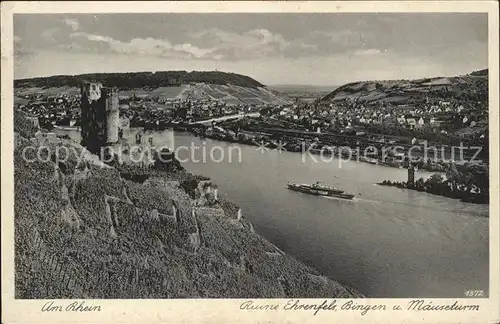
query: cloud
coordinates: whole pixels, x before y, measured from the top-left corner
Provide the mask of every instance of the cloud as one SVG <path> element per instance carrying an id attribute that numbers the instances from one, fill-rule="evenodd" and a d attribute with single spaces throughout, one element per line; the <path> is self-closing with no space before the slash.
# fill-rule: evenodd
<path id="1" fill-rule="evenodd" d="M 252 58 L 261 58 L 273 56 L 279 57 L 284 56 L 296 57 L 306 50 L 314 50 L 318 47 L 313 44 L 308 44 L 299 39 L 288 40 L 278 33 L 273 33 L 266 29 L 252 29 L 241 33 L 226 31 L 216 28 L 212 28 L 203 31 L 188 34 L 194 41 L 203 43 L 207 46 L 213 49 L 212 54 L 212 58 L 219 60 L 223 58 L 228 59 L 234 59 L 238 60 Z"/>
<path id="2" fill-rule="evenodd" d="M 26 57 L 34 54 L 34 51 L 26 47 L 21 37 L 17 36 L 13 36 L 13 47 L 15 59 L 15 61 L 20 59 L 21 58 L 25 59 Z"/>
<path id="3" fill-rule="evenodd" d="M 186 44 L 179 44 L 174 46 L 173 49 L 177 51 L 182 51 L 191 54 L 197 58 L 201 58 L 206 56 L 214 51 L 214 49 L 203 49 L 188 43 L 184 43 Z"/>
<path id="4" fill-rule="evenodd" d="M 146 55 L 181 58 L 184 57 L 205 58 L 209 54 L 213 52 L 213 49 L 201 48 L 188 43 L 180 44 L 173 44 L 167 40 L 163 39 L 147 38 L 135 38 L 127 42 L 116 40 L 111 37 L 86 33 L 84 32 L 76 32 L 71 34 L 71 39 L 83 38 L 89 41 L 107 44 L 112 52 L 123 54 L 133 54 Z"/>
<path id="5" fill-rule="evenodd" d="M 191 69 L 220 69 L 254 75 L 264 83 L 303 82 L 338 84 L 352 79 L 418 77 L 424 75 L 450 75 L 469 72 L 488 65 L 488 20 L 486 14 L 422 14 L 314 14 L 251 14 L 246 15 L 234 14 L 195 15 L 189 14 L 115 14 L 96 15 L 89 13 L 78 15 L 59 14 L 41 15 L 14 15 L 14 33 L 23 40 L 14 47 L 17 60 L 25 74 L 45 74 L 82 72 L 86 69 L 91 72 L 100 71 L 158 69 L 158 66 Z M 17 56 L 31 53 L 29 66 L 25 57 Z M 59 63 L 56 57 L 65 59 L 65 65 Z"/>
<path id="6" fill-rule="evenodd" d="M 354 55 L 365 56 L 372 55 L 376 55 L 381 53 L 381 51 L 379 49 L 372 48 L 368 49 L 356 50 L 354 53 Z"/>
<path id="7" fill-rule="evenodd" d="M 58 29 L 56 28 L 45 29 L 41 34 L 41 37 L 44 42 L 49 43 L 54 43 L 56 42 L 55 35 L 58 31 Z"/>
<path id="8" fill-rule="evenodd" d="M 72 38 L 77 37 L 84 37 L 91 41 L 99 42 L 112 43 L 116 41 L 113 38 L 105 36 L 91 34 L 83 32 L 75 32 L 77 33 L 72 33 L 71 36 Z"/>
<path id="9" fill-rule="evenodd" d="M 322 37 L 328 40 L 329 42 L 338 44 L 347 45 L 355 43 L 362 43 L 364 38 L 367 36 L 358 31 L 348 30 L 324 31 L 318 30 L 311 32 L 311 36 L 316 38 L 320 38 Z"/>
<path id="10" fill-rule="evenodd" d="M 356 48 L 376 46 L 377 42 L 375 35 L 371 32 L 367 31 L 351 30 L 324 31 L 313 31 L 311 34 L 311 38 L 318 42 L 323 49 L 329 52 L 346 52 Z"/>
<path id="11" fill-rule="evenodd" d="M 79 30 L 80 26 L 79 22 L 76 19 L 66 18 L 62 21 L 68 26 L 71 27 L 72 30 L 75 31 Z"/>
<path id="12" fill-rule="evenodd" d="M 254 37 L 256 41 L 257 44 L 275 44 L 282 48 L 290 44 L 279 34 L 274 34 L 269 31 L 266 29 L 255 29 L 249 31 L 244 34 L 246 36 Z"/>
<path id="13" fill-rule="evenodd" d="M 151 38 L 149 37 L 144 39 L 140 38 L 134 38 L 128 42 L 124 42 L 113 40 L 107 42 L 110 44 L 111 49 L 119 53 L 131 54 L 148 55 L 157 55 L 159 56 L 171 50 L 172 50 L 172 45 L 169 41 Z"/>

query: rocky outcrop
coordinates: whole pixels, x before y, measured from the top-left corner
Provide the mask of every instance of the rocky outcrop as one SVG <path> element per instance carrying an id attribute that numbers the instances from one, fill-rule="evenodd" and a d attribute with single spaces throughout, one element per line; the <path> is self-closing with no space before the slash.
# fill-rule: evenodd
<path id="1" fill-rule="evenodd" d="M 215 205 L 218 201 L 218 189 L 216 185 L 211 181 L 200 181 L 194 191 L 193 204 L 195 206 L 211 206 Z"/>
<path id="2" fill-rule="evenodd" d="M 61 194 L 61 198 L 63 206 L 61 210 L 61 220 L 66 223 L 70 225 L 74 229 L 78 230 L 82 224 L 82 222 L 71 202 L 70 192 L 69 192 L 68 188 L 65 183 L 66 177 L 61 171 L 57 165 L 53 165 L 58 176 L 55 180 L 60 187 Z"/>
<path id="3" fill-rule="evenodd" d="M 97 155 L 93 154 L 81 145 L 71 140 L 60 138 L 54 133 L 49 133 L 38 131 L 35 135 L 35 137 L 30 138 L 31 145 L 36 148 L 42 147 L 46 147 L 51 154 L 52 161 L 60 163 L 66 166 L 71 165 L 74 167 L 83 164 L 89 164 L 99 168 L 108 169 L 112 169 L 112 167 L 101 161 Z"/>

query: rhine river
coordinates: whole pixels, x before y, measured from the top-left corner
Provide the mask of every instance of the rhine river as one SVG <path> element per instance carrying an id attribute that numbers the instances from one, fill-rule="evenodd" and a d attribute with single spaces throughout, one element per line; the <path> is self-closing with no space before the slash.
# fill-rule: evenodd
<path id="1" fill-rule="evenodd" d="M 349 161 L 315 161 L 310 157 L 297 153 L 261 150 L 256 147 L 198 138 L 186 133 L 176 133 L 175 147 L 185 147 L 179 150 L 179 158 L 189 172 L 209 176 L 218 184 L 220 195 L 240 206 L 245 217 L 250 220 L 258 232 L 281 249 L 333 279 L 357 289 L 368 297 L 406 298 L 413 297 L 464 297 L 465 290 L 482 290 L 488 295 L 489 258 L 488 205 L 476 205 L 425 193 L 374 185 L 383 180 L 406 181 L 406 170 Z M 356 196 L 353 201 L 307 195 L 285 189 L 288 181 L 302 183 L 321 181 L 340 187 Z M 152 134 L 155 145 L 160 146 L 165 136 L 160 131 Z M 428 177 L 430 173 L 417 171 L 416 178 Z M 194 155 L 186 149 L 194 144 L 197 148 Z M 210 159 L 210 151 L 216 160 Z"/>

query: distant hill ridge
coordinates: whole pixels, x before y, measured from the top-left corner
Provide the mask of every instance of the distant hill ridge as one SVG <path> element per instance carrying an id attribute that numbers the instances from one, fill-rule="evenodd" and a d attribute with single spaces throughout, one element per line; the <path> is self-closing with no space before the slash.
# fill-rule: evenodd
<path id="1" fill-rule="evenodd" d="M 393 102 L 404 103 L 412 101 L 420 101 L 426 97 L 433 98 L 468 98 L 472 100 L 481 100 L 488 97 L 488 69 L 483 69 L 466 75 L 447 77 L 436 77 L 411 80 L 391 80 L 361 81 L 348 83 L 337 88 L 321 99 L 324 101 L 338 101 L 348 99 L 352 99 L 367 102 Z"/>
<path id="2" fill-rule="evenodd" d="M 65 94 L 74 95 L 79 93 L 80 84 L 84 81 L 95 81 L 109 87 L 119 87 L 121 96 L 135 96 L 154 97 L 162 100 L 171 99 L 218 100 L 230 105 L 244 105 L 287 104 L 293 102 L 288 96 L 268 88 L 250 77 L 238 74 L 215 71 L 205 72 L 167 71 L 165 72 L 104 73 L 84 74 L 71 76 L 65 75 L 15 80 L 14 85 L 17 95 L 30 95 L 34 94 L 57 95 Z"/>
<path id="3" fill-rule="evenodd" d="M 159 71 L 155 72 L 140 72 L 118 73 L 97 73 L 74 75 L 61 75 L 46 77 L 40 77 L 14 80 L 14 87 L 49 87 L 72 86 L 78 86 L 83 81 L 98 81 L 109 87 L 117 87 L 125 89 L 148 87 L 156 87 L 177 86 L 194 82 L 223 85 L 229 84 L 237 86 L 247 87 L 251 88 L 264 87 L 264 85 L 252 78 L 241 74 L 216 71 Z"/>

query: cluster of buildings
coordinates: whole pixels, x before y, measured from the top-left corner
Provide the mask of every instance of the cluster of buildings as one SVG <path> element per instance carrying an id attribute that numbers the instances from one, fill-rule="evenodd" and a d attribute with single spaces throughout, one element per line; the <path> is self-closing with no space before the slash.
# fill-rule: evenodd
<path id="1" fill-rule="evenodd" d="M 123 115 L 129 118 L 132 126 L 144 126 L 152 124 L 161 125 L 173 123 L 186 123 L 218 117 L 222 116 L 238 114 L 246 112 L 250 112 L 259 110 L 255 106 L 239 104 L 237 105 L 230 105 L 220 100 L 215 100 L 211 98 L 197 99 L 185 98 L 187 99 L 171 98 L 160 101 L 156 101 L 145 98 L 140 100 L 129 99 L 121 100 L 120 109 Z"/>
<path id="2" fill-rule="evenodd" d="M 32 95 L 19 95 L 14 97 L 14 105 L 18 108 L 26 112 L 30 115 L 38 118 L 40 125 L 45 128 L 50 128 L 49 126 L 61 125 L 74 126 L 78 126 L 80 118 L 80 95 L 73 95 L 67 94 L 53 95 L 36 94 Z"/>
<path id="3" fill-rule="evenodd" d="M 183 123 L 223 116 L 257 111 L 264 106 L 242 104 L 229 104 L 222 100 L 217 100 L 209 97 L 197 98 L 177 98 L 155 97 L 144 95 L 123 96 L 119 94 L 118 99 L 121 116 L 129 119 L 131 127 L 141 127 L 149 125 L 155 125 L 159 126 L 174 123 Z M 72 126 L 76 127 L 81 125 L 81 112 L 80 108 L 81 94 L 68 94 L 48 95 L 39 93 L 32 95 L 23 95 L 19 94 L 15 96 L 15 106 L 26 112 L 30 115 L 38 118 L 42 127 L 47 128 L 54 126 Z"/>
<path id="4" fill-rule="evenodd" d="M 323 102 L 317 101 L 312 104 L 305 104 L 297 103 L 283 107 L 281 110 L 272 110 L 269 115 L 273 118 L 284 120 L 305 126 L 307 130 L 316 131 L 318 127 L 322 130 L 340 130 L 350 127 L 359 126 L 382 125 L 387 127 L 413 129 L 439 129 L 445 132 L 468 127 L 473 128 L 487 125 L 487 103 L 477 102 L 468 102 L 453 100 L 449 101 L 439 100 L 428 100 L 424 103 L 406 104 L 383 103 L 379 101 L 372 103 L 345 100 L 333 102 Z"/>
<path id="5" fill-rule="evenodd" d="M 223 100 L 213 98 L 209 96 L 193 96 L 170 98 L 164 96 L 134 95 L 117 94 L 120 113 L 120 124 L 127 124 L 131 127 L 143 127 L 162 128 L 172 124 L 182 124 L 224 116 L 255 112 L 259 112 L 279 125 L 284 125 L 288 128 L 317 132 L 352 132 L 361 134 L 364 130 L 379 127 L 386 129 L 399 129 L 447 133 L 466 128 L 481 130 L 487 126 L 487 102 L 457 99 L 441 100 L 429 98 L 416 102 L 409 100 L 402 102 L 386 102 L 379 100 L 368 102 L 348 98 L 344 100 L 332 101 L 317 100 L 311 103 L 298 100 L 292 103 L 279 105 L 273 104 L 260 105 L 240 104 L 229 104 Z M 17 94 L 15 98 L 18 107 L 39 119 L 40 126 L 46 128 L 56 125 L 61 126 L 80 126 L 82 117 L 80 107 L 81 93 L 51 95 L 38 94 L 29 96 Z"/>

